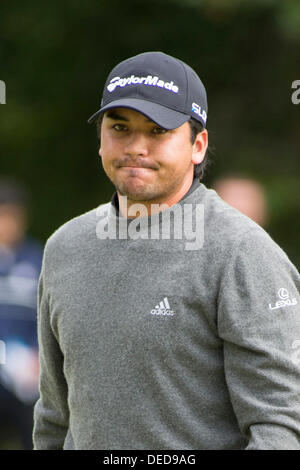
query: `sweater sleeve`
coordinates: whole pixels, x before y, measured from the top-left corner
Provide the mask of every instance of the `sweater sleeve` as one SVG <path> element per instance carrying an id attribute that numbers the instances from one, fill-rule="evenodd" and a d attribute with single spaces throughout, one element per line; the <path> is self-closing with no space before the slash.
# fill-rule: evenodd
<path id="1" fill-rule="evenodd" d="M 67 385 L 63 371 L 63 355 L 51 326 L 51 314 L 49 306 L 49 298 L 47 294 L 47 289 L 45 271 L 45 253 L 39 281 L 38 292 L 38 331 L 39 353 L 39 398 L 34 407 L 34 417 L 33 438 L 34 450 L 64 449 L 63 448 L 68 428 L 69 415 L 67 399 L 68 395 Z"/>
<path id="2" fill-rule="evenodd" d="M 273 241 L 265 231 L 255 227 L 241 237 L 227 262 L 220 286 L 218 304 L 218 322 L 219 334 L 224 342 L 224 361 L 225 375 L 233 408 L 241 431 L 248 441 L 247 450 L 269 450 L 300 449 L 300 277 L 298 271 L 278 245 Z"/>

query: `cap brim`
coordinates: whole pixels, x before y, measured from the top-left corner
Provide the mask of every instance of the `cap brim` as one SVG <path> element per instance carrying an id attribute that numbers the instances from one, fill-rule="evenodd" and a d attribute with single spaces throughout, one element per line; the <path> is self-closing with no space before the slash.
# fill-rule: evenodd
<path id="1" fill-rule="evenodd" d="M 125 107 L 139 112 L 143 114 L 151 120 L 161 127 L 169 130 L 174 129 L 179 127 L 189 120 L 191 116 L 171 109 L 161 105 L 149 101 L 133 98 L 129 98 L 127 99 L 122 99 L 114 101 L 101 108 L 88 119 L 87 123 L 92 123 L 100 113 L 102 113 L 110 109 L 118 107 Z"/>

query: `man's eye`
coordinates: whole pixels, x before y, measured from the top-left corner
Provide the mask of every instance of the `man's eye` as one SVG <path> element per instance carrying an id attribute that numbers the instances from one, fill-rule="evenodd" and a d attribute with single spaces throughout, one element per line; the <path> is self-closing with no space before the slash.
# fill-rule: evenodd
<path id="1" fill-rule="evenodd" d="M 167 130 L 163 128 L 159 127 L 156 127 L 152 129 L 152 133 L 157 134 L 163 134 L 167 132 Z"/>
<path id="2" fill-rule="evenodd" d="M 113 129 L 117 131 L 121 131 L 126 130 L 126 126 L 122 124 L 115 124 L 114 126 L 113 124 Z"/>

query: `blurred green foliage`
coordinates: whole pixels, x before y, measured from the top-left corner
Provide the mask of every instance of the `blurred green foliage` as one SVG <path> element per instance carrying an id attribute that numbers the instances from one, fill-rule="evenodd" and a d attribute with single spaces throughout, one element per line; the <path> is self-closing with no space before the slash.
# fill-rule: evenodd
<path id="1" fill-rule="evenodd" d="M 300 2 L 293 0 L 278 1 L 274 0 L 150 0 L 113 0 L 55 0 L 42 2 L 16 0 L 0 4 L 0 79 L 6 82 L 6 105 L 0 105 L 0 173 L 16 176 L 27 183 L 32 192 L 31 221 L 31 234 L 44 241 L 62 223 L 110 199 L 114 189 L 104 173 L 98 155 L 96 128 L 87 124 L 86 119 L 99 108 L 104 81 L 111 68 L 123 59 L 148 50 L 161 50 L 185 61 L 198 72 L 208 90 L 208 126 L 213 162 L 204 180 L 207 185 L 224 173 L 242 171 L 256 178 L 266 186 L 272 220 L 267 230 L 300 268 L 299 230 L 300 206 L 299 188 L 300 108 L 291 102 L 291 83 L 300 77 Z"/>

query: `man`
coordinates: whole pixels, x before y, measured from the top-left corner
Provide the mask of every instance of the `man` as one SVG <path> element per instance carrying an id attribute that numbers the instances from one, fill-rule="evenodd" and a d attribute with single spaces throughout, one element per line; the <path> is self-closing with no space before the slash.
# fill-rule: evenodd
<path id="1" fill-rule="evenodd" d="M 40 397 L 35 406 L 34 447 L 38 449 L 300 449 L 300 362 L 297 355 L 300 337 L 299 274 L 288 258 L 261 227 L 221 200 L 214 190 L 209 190 L 193 176 L 203 171 L 208 140 L 206 126 L 207 106 L 205 89 L 197 74 L 183 62 L 160 52 L 151 52 L 138 55 L 118 64 L 109 75 L 105 85 L 101 107 L 88 121 L 98 118 L 101 141 L 99 153 L 105 172 L 116 188 L 112 201 L 67 222 L 48 239 L 45 250 L 39 288 Z M 200 132 L 193 133 L 198 124 Z"/>
<path id="2" fill-rule="evenodd" d="M 1 177 L 0 182 L 0 339 L 5 347 L 5 360 L 0 361 L 0 448 L 9 437 L 8 429 L 12 428 L 21 442 L 20 448 L 32 450 L 33 406 L 38 397 L 38 353 L 36 320 L 37 288 L 40 272 L 43 252 L 42 245 L 27 234 L 28 224 L 28 195 L 25 187 L 14 179 Z"/>

